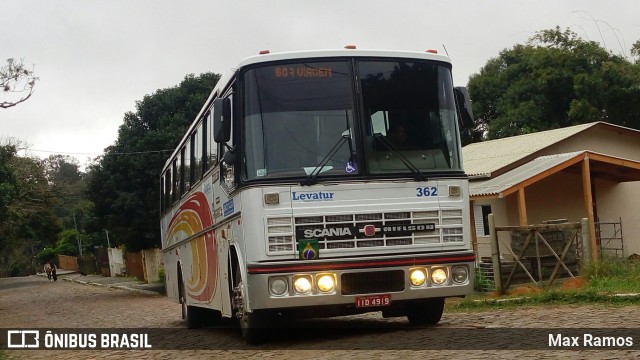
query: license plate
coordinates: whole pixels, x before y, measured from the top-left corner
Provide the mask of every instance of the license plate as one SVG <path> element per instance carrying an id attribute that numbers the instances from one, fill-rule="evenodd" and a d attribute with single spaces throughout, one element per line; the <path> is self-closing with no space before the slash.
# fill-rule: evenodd
<path id="1" fill-rule="evenodd" d="M 381 294 L 379 295 L 361 296 L 357 296 L 355 299 L 357 308 L 373 307 L 388 306 L 391 304 L 391 294 Z"/>

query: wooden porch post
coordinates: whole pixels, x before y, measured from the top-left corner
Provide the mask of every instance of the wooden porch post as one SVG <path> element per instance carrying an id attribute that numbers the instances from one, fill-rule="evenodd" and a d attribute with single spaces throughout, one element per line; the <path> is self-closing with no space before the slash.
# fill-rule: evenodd
<path id="1" fill-rule="evenodd" d="M 526 208 L 525 189 L 526 188 L 522 187 L 518 189 L 518 206 L 519 220 L 519 224 L 520 226 L 524 226 L 528 225 L 528 221 Z"/>
<path id="2" fill-rule="evenodd" d="M 590 242 L 589 246 L 590 246 L 592 260 L 596 262 L 599 258 L 599 251 L 595 231 L 595 224 L 593 207 L 592 188 L 590 172 L 590 164 L 588 155 L 585 155 L 582 164 L 582 172 L 583 192 L 585 211 L 589 222 Z"/>
<path id="3" fill-rule="evenodd" d="M 475 220 L 474 201 L 472 200 L 469 201 L 470 208 L 470 212 L 471 232 L 471 236 L 472 248 L 477 257 L 479 256 L 478 252 L 477 243 L 477 236 L 475 228 Z"/>

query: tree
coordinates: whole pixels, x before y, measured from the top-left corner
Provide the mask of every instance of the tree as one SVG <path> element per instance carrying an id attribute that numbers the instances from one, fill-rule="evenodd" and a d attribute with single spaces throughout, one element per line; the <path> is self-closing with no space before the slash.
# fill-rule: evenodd
<path id="1" fill-rule="evenodd" d="M 640 39 L 633 44 L 631 51 L 631 53 L 633 56 L 637 56 L 640 57 Z M 640 62 L 640 60 L 636 61 L 639 62 Z"/>
<path id="2" fill-rule="evenodd" d="M 8 98 L 8 99 L 0 101 L 0 108 L 7 108 L 12 107 L 29 99 L 34 92 L 35 84 L 40 78 L 34 76 L 34 71 L 27 69 L 24 65 L 22 60 L 18 61 L 12 58 L 9 58 L 6 65 L 0 68 L 0 83 L 3 93 L 3 97 Z"/>
<path id="3" fill-rule="evenodd" d="M 87 219 L 88 212 L 91 207 L 88 200 L 86 183 L 84 175 L 80 170 L 79 161 L 71 156 L 63 155 L 51 155 L 42 161 L 47 177 L 56 196 L 59 200 L 58 205 L 53 208 L 54 213 L 63 221 L 64 228 L 69 229 L 75 229 L 82 232 L 85 223 Z"/>
<path id="4" fill-rule="evenodd" d="M 90 199 L 94 202 L 96 219 L 91 225 L 92 230 L 97 233 L 105 229 L 109 231 L 112 244 L 124 244 L 128 250 L 134 251 L 160 246 L 159 205 L 159 186 L 160 173 L 166 160 L 183 136 L 203 105 L 219 78 L 217 74 L 207 73 L 199 76 L 189 75 L 176 87 L 159 90 L 152 95 L 147 95 L 136 104 L 136 112 L 126 112 L 115 143 L 109 146 L 95 164 L 89 167 L 89 177 L 88 188 Z"/>
<path id="5" fill-rule="evenodd" d="M 31 274 L 36 268 L 34 257 L 43 246 L 55 243 L 58 233 L 62 228 L 58 219 L 52 211 L 53 206 L 58 202 L 51 185 L 47 179 L 44 168 L 39 160 L 26 157 L 17 156 L 15 144 L 0 146 L 0 203 L 0 210 L 2 217 L 0 223 L 0 276 L 7 275 Z"/>
<path id="6" fill-rule="evenodd" d="M 640 64 L 633 64 L 621 56 L 610 53 L 596 42 L 583 40 L 570 30 L 562 31 L 558 28 L 540 31 L 525 44 L 519 44 L 510 49 L 503 50 L 498 57 L 489 60 L 478 74 L 472 75 L 468 85 L 476 118 L 476 140 L 478 133 L 486 133 L 487 138 L 498 138 L 551 129 L 596 121 L 604 121 L 633 128 L 640 129 Z M 634 49 L 640 48 L 640 41 Z"/>

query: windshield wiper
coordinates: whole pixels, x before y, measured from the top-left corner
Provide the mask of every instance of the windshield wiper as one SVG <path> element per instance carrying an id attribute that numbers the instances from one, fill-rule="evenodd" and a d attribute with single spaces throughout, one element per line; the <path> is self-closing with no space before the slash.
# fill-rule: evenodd
<path id="1" fill-rule="evenodd" d="M 397 155 L 401 161 L 415 176 L 415 181 L 425 181 L 429 179 L 412 163 L 399 151 L 395 147 L 386 137 L 379 133 L 374 133 L 373 135 L 374 139 L 378 140 L 382 144 L 388 149 L 390 150 L 392 154 Z"/>
<path id="2" fill-rule="evenodd" d="M 327 162 L 338 152 L 345 142 L 350 142 L 350 131 L 346 131 L 342 135 L 338 141 L 327 154 L 320 162 L 309 174 L 305 180 L 301 182 L 302 186 L 308 185 L 312 185 L 316 182 L 317 177 L 322 171 Z"/>

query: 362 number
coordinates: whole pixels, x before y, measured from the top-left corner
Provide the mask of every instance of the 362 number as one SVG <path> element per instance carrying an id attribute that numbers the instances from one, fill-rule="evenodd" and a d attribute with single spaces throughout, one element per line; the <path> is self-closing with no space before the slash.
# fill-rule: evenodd
<path id="1" fill-rule="evenodd" d="M 423 197 L 438 196 L 437 191 L 437 187 L 419 187 L 417 188 L 416 189 L 417 193 L 416 194 L 417 197 Z"/>

